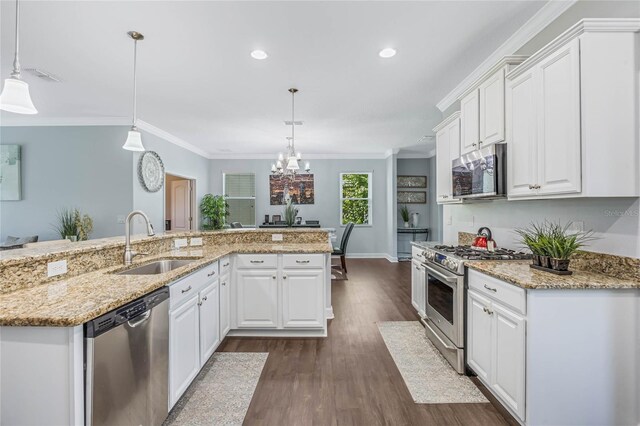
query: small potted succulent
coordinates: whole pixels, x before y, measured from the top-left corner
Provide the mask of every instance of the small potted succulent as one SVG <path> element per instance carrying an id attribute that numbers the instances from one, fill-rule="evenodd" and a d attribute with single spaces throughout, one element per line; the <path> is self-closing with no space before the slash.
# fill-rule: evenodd
<path id="1" fill-rule="evenodd" d="M 404 223 L 404 227 L 407 228 L 409 227 L 410 215 L 409 209 L 408 209 L 407 205 L 403 205 L 400 210 L 400 212 L 402 219 Z"/>
<path id="2" fill-rule="evenodd" d="M 291 227 L 295 224 L 297 213 L 298 215 L 298 209 L 296 209 L 291 198 L 287 202 L 283 215 L 285 223 L 287 224 L 287 226 Z"/>

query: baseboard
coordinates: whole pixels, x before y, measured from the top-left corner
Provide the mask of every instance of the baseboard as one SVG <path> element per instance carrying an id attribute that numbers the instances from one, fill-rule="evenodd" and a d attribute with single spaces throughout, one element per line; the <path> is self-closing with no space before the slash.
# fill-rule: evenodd
<path id="1" fill-rule="evenodd" d="M 333 309 L 332 307 L 330 308 L 325 308 L 325 315 L 326 319 L 333 319 L 335 318 Z"/>

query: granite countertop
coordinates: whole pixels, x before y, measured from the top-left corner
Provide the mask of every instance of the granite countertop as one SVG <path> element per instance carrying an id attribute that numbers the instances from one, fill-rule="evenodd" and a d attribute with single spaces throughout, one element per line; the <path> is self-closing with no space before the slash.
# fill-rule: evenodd
<path id="1" fill-rule="evenodd" d="M 515 285 L 527 289 L 640 289 L 640 281 L 635 279 L 620 278 L 615 276 L 586 271 L 574 270 L 572 275 L 558 275 L 530 268 L 531 261 L 482 261 L 466 261 L 465 265 L 470 268 Z"/>
<path id="2" fill-rule="evenodd" d="M 155 275 L 117 275 L 113 273 L 126 269 L 121 264 L 61 280 L 26 288 L 0 295 L 0 326 L 76 326 L 84 323 L 193 272 L 229 254 L 242 253 L 264 253 L 268 254 L 291 253 L 331 253 L 332 249 L 330 243 L 292 243 L 288 244 L 250 243 L 207 246 L 185 249 L 152 256 L 136 258 L 131 268 L 161 258 L 195 259 L 194 263 L 163 274 Z"/>

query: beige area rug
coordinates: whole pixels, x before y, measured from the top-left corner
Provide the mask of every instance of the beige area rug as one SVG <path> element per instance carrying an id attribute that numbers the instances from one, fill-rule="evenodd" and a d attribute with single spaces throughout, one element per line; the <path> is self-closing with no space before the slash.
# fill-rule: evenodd
<path id="1" fill-rule="evenodd" d="M 456 372 L 425 335 L 424 327 L 417 321 L 398 321 L 396 322 L 379 322 L 377 325 L 385 343 L 404 380 L 407 387 L 416 403 L 484 403 L 488 401 L 481 392 L 469 378 Z"/>
<path id="2" fill-rule="evenodd" d="M 269 353 L 244 353 L 220 352 L 213 355 L 169 414 L 163 426 L 178 425 L 241 425 L 246 414 L 263 368 Z"/>

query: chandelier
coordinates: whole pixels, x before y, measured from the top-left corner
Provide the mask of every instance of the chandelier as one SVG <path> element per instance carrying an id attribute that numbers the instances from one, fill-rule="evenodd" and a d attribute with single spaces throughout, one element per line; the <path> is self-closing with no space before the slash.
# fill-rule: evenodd
<path id="1" fill-rule="evenodd" d="M 291 137 L 288 137 L 288 144 L 286 154 L 279 153 L 277 160 L 271 167 L 271 174 L 278 176 L 293 176 L 299 172 L 302 159 L 301 153 L 295 151 L 295 127 L 296 123 L 294 118 L 295 106 L 294 98 L 299 89 L 293 88 L 288 89 L 292 96 L 292 102 Z M 310 170 L 310 163 L 306 162 L 304 165 L 304 170 L 308 173 Z"/>

